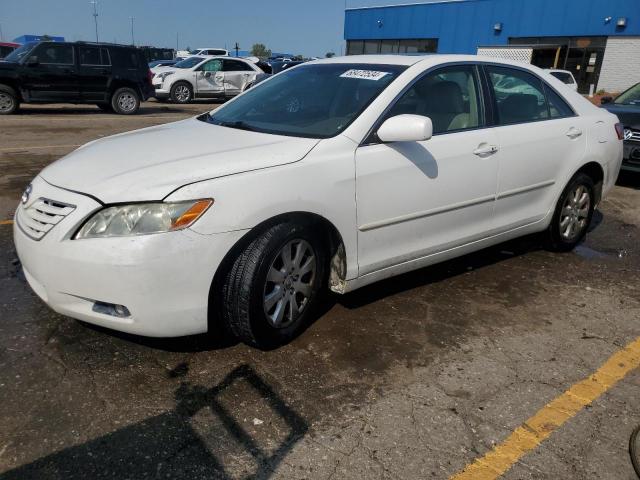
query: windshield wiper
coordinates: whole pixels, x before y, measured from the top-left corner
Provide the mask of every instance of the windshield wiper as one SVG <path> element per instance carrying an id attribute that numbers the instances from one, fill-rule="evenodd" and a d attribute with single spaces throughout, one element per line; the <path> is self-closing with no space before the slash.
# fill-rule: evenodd
<path id="1" fill-rule="evenodd" d="M 233 128 L 242 130 L 253 131 L 257 131 L 256 129 L 243 121 L 232 121 L 228 122 L 222 121 L 218 122 L 214 121 L 215 124 L 225 127 Z M 209 114 L 209 118 L 213 118 L 210 116 Z"/>

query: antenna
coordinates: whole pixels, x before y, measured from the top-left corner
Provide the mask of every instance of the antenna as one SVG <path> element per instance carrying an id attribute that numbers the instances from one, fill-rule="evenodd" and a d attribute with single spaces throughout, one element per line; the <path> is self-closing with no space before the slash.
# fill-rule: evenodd
<path id="1" fill-rule="evenodd" d="M 95 25 L 96 43 L 99 43 L 98 30 L 98 12 L 97 8 L 98 4 L 98 0 L 93 0 L 89 3 L 93 5 L 93 14 Z"/>

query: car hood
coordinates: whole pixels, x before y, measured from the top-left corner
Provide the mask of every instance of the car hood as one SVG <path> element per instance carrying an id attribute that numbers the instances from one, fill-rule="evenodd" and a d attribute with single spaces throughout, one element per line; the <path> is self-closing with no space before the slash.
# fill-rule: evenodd
<path id="1" fill-rule="evenodd" d="M 623 105 L 611 103 L 601 106 L 611 113 L 618 116 L 621 123 L 626 127 L 630 127 L 636 129 L 640 129 L 640 105 Z"/>
<path id="2" fill-rule="evenodd" d="M 160 200 L 184 185 L 210 179 L 300 161 L 320 140 L 275 135 L 253 132 L 214 125 L 193 118 L 187 120 L 120 134 L 91 142 L 83 146 L 45 168 L 41 173 L 41 177 L 52 185 L 94 196 L 105 203 L 154 200 Z"/>
<path id="3" fill-rule="evenodd" d="M 150 69 L 152 72 L 152 73 L 156 74 L 167 71 L 172 71 L 177 70 L 172 66 L 157 66 Z"/>

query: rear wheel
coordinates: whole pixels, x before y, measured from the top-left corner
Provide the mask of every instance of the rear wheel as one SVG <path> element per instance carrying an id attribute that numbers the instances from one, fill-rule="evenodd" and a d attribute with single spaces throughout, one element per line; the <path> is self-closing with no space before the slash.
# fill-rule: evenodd
<path id="1" fill-rule="evenodd" d="M 549 249 L 557 251 L 568 251 L 573 249 L 585 236 L 591 221 L 595 207 L 594 184 L 590 176 L 583 173 L 578 173 L 571 180 L 565 188 L 558 202 L 550 225 L 546 233 L 547 237 L 546 242 Z"/>
<path id="2" fill-rule="evenodd" d="M 113 95 L 111 101 L 111 107 L 115 113 L 126 115 L 134 114 L 138 111 L 140 104 L 140 98 L 138 94 L 134 89 L 127 87 L 123 87 L 116 90 Z"/>
<path id="3" fill-rule="evenodd" d="M 16 92 L 11 87 L 0 85 L 0 115 L 8 115 L 16 112 L 19 106 L 19 100 Z"/>
<path id="4" fill-rule="evenodd" d="M 188 103 L 192 100 L 193 96 L 193 90 L 190 84 L 186 82 L 178 82 L 171 87 L 170 96 L 171 100 L 175 103 L 184 104 Z"/>
<path id="5" fill-rule="evenodd" d="M 292 223 L 283 223 L 271 227 L 252 241 L 238 256 L 227 273 L 222 289 L 222 318 L 233 334 L 245 343 L 262 348 L 271 348 L 288 342 L 304 329 L 313 314 L 325 277 L 325 254 L 321 236 L 312 226 Z"/>

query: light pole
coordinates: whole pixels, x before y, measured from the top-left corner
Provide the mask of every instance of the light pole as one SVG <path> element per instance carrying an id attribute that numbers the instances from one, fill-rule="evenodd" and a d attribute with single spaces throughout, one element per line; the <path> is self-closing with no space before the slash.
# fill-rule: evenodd
<path id="1" fill-rule="evenodd" d="M 98 30 L 98 15 L 97 6 L 98 2 L 97 0 L 93 0 L 90 2 L 93 6 L 93 14 L 95 25 L 96 43 L 99 43 Z"/>
<path id="2" fill-rule="evenodd" d="M 0 25 L 0 41 L 3 41 L 4 39 L 2 29 L 1 23 Z"/>
<path id="3" fill-rule="evenodd" d="M 134 21 L 135 17 L 131 16 L 130 18 L 131 22 L 131 33 L 132 45 L 135 45 L 134 32 Z"/>

